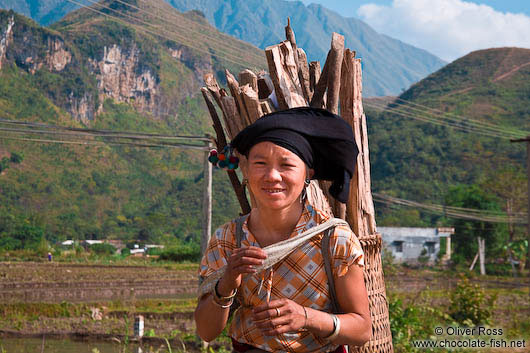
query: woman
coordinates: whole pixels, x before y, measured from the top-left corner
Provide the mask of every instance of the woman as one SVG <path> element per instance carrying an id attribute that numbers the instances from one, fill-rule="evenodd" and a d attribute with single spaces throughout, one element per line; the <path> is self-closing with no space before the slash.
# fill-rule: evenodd
<path id="1" fill-rule="evenodd" d="M 240 247 L 236 238 L 237 221 L 231 221 L 217 229 L 209 244 L 201 263 L 200 276 L 213 284 L 200 297 L 195 313 L 198 334 L 207 342 L 217 337 L 227 324 L 231 305 L 235 296 L 241 305 L 234 313 L 229 333 L 233 340 L 235 352 L 321 352 L 342 351 L 342 345 L 362 345 L 371 337 L 371 321 L 362 268 L 364 264 L 363 253 L 358 240 L 347 225 L 339 224 L 330 230 L 329 249 L 334 287 L 342 314 L 334 315 L 328 279 L 323 263 L 322 248 L 323 231 L 313 235 L 310 231 L 331 223 L 327 216 L 306 201 L 305 190 L 311 179 L 331 180 L 330 193 L 341 202 L 346 202 L 358 152 L 355 146 L 351 127 L 339 117 L 321 109 L 295 108 L 266 115 L 239 133 L 232 142 L 232 147 L 247 158 L 241 164 L 248 188 L 253 198 L 254 207 L 248 216 L 241 220 Z M 282 247 L 309 234 L 309 239 L 287 251 L 281 259 L 265 266 L 272 256 L 271 248 Z"/>

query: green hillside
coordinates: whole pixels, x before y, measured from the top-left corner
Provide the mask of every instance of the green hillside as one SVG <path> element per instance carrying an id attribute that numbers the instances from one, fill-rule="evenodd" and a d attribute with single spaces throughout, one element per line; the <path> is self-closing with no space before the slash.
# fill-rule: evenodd
<path id="1" fill-rule="evenodd" d="M 373 108 L 382 107 L 381 103 L 366 102 L 373 187 L 373 191 L 424 203 L 443 204 L 447 201 L 452 188 L 458 185 L 476 185 L 479 190 L 493 199 L 498 210 L 506 210 L 507 194 L 514 198 L 513 211 L 526 213 L 526 152 L 524 143 L 511 143 L 501 129 L 522 132 L 522 137 L 530 131 L 530 49 L 500 48 L 473 52 L 448 65 L 414 85 L 382 110 Z M 433 224 L 451 226 L 457 221 L 404 208 L 397 210 L 378 204 L 376 208 L 380 225 L 429 226 Z M 481 126 L 492 124 L 498 127 L 486 131 L 497 136 L 484 135 L 474 131 L 460 131 L 457 126 L 467 126 L 467 119 L 479 121 Z M 413 119 L 409 115 L 419 118 L 432 118 L 436 116 L 445 124 L 456 121 L 455 126 L 438 125 Z M 524 234 L 524 227 L 519 227 L 517 232 Z M 507 226 L 499 226 L 505 234 Z"/>
<path id="2" fill-rule="evenodd" d="M 86 10 L 77 10 L 49 29 L 11 11 L 0 11 L 0 29 L 4 36 L 10 23 L 14 23 L 6 41 L 5 58 L 1 59 L 0 84 L 0 118 L 97 129 L 159 133 L 170 135 L 202 135 L 213 132 L 199 89 L 202 84 L 202 74 L 211 71 L 218 73 L 226 67 L 238 73 L 243 67 L 223 59 L 219 42 L 203 40 L 191 48 L 168 35 L 162 38 Z M 69 137 L 45 134 L 19 134 L 4 130 L 13 126 L 0 123 L 0 248 L 12 249 L 36 245 L 43 235 L 49 240 L 113 238 L 165 242 L 198 240 L 201 227 L 201 216 L 203 152 L 191 150 L 143 148 L 127 146 L 90 146 L 31 142 L 16 140 L 21 138 L 65 140 Z M 239 208 L 224 171 L 216 170 L 214 174 L 214 204 L 213 225 L 217 226 L 237 214 Z M 226 43 L 257 56 L 260 50 L 238 41 L 228 42 L 225 36 L 210 27 L 210 33 L 217 33 Z M 204 28 L 205 19 L 193 13 L 183 15 L 166 5 L 168 11 Z M 117 83 L 102 81 L 101 72 L 109 67 L 120 70 L 116 75 Z M 264 62 L 249 60 L 251 67 L 264 67 Z M 189 25 L 188 41 L 197 35 Z M 112 1 L 105 1 L 109 7 L 117 5 Z M 144 16 L 144 21 L 157 21 Z M 243 61 L 246 53 L 239 53 Z M 160 1 L 156 6 L 166 6 Z"/>

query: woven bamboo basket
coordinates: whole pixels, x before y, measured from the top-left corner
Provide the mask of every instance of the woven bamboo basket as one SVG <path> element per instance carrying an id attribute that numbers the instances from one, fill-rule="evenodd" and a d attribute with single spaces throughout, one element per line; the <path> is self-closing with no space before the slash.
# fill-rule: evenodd
<path id="1" fill-rule="evenodd" d="M 364 273 L 365 283 L 368 294 L 372 324 L 372 338 L 368 343 L 361 347 L 350 347 L 350 352 L 356 352 L 360 353 L 375 352 L 388 353 L 393 352 L 392 338 L 390 328 L 388 313 L 388 305 L 381 258 L 382 237 L 380 233 L 376 233 L 365 237 L 359 237 L 360 242 L 365 254 L 365 264 Z"/>

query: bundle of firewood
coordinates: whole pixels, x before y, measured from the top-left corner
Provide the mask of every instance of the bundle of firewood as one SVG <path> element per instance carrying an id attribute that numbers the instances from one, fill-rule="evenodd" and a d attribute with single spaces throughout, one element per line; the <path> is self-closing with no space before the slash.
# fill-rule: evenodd
<path id="1" fill-rule="evenodd" d="M 227 142 L 227 135 L 231 140 L 245 127 L 264 115 L 274 111 L 303 106 L 322 108 L 339 115 L 352 126 L 359 153 L 355 172 L 350 185 L 350 197 L 346 205 L 334 200 L 328 192 L 329 182 L 324 181 L 311 183 L 308 196 L 311 203 L 331 215 L 345 219 L 359 239 L 365 253 L 365 281 L 369 297 L 373 328 L 372 339 L 362 347 L 350 347 L 359 352 L 393 352 L 388 313 L 388 307 L 381 263 L 381 236 L 376 231 L 375 217 L 370 182 L 370 169 L 366 122 L 362 104 L 362 84 L 361 61 L 355 57 L 355 52 L 344 48 L 344 37 L 336 33 L 332 34 L 331 47 L 322 70 L 319 61 L 308 62 L 304 50 L 296 45 L 295 36 L 288 20 L 285 30 L 287 40 L 265 49 L 269 72 L 255 73 L 248 69 L 240 72 L 237 80 L 227 69 L 225 71 L 229 94 L 226 89 L 220 87 L 212 74 L 206 74 L 204 78 L 206 86 L 201 89 L 212 119 L 216 135 L 217 150 L 222 150 Z M 251 207 L 236 173 L 232 170 L 227 170 L 228 175 L 239 201 L 243 214 L 250 212 Z M 217 112 L 215 104 L 221 113 L 222 122 Z"/>

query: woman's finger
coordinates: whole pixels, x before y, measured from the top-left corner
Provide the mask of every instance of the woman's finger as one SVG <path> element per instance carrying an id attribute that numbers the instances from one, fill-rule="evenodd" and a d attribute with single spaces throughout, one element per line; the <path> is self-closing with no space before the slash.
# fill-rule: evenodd
<path id="1" fill-rule="evenodd" d="M 279 308 L 285 305 L 286 303 L 284 299 L 275 299 L 277 300 L 273 300 L 267 303 L 262 304 L 258 306 L 253 309 L 254 314 L 256 314 L 265 310 L 267 310 L 273 308 L 273 309 L 278 307 Z"/>
<path id="2" fill-rule="evenodd" d="M 267 256 L 265 252 L 260 248 L 251 246 L 252 247 L 247 247 L 235 249 L 232 254 L 245 254 L 246 256 L 250 256 L 265 259 Z"/>

